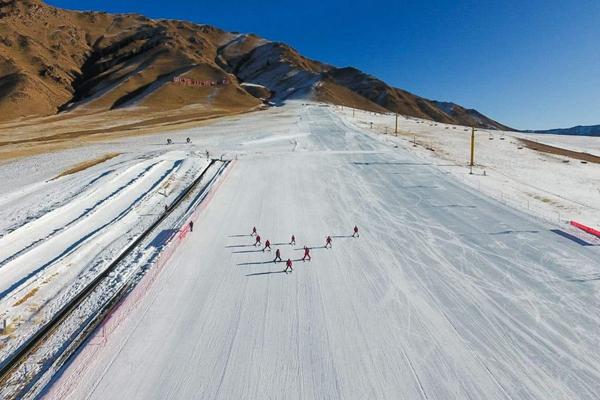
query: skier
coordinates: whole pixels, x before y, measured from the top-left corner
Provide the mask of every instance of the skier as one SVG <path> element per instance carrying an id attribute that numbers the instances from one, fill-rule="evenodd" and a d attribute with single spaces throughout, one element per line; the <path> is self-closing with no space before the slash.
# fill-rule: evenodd
<path id="1" fill-rule="evenodd" d="M 251 236 L 257 235 L 257 231 L 256 227 L 253 227 L 252 231 Z"/>
<path id="2" fill-rule="evenodd" d="M 186 141 L 189 145 L 191 142 L 191 141 L 190 137 L 188 137 L 187 136 Z"/>
<path id="3" fill-rule="evenodd" d="M 167 145 L 173 144 L 172 143 L 172 141 L 169 137 L 167 140 Z"/>
<path id="4" fill-rule="evenodd" d="M 358 237 L 360 236 L 358 232 L 358 228 L 356 225 L 354 228 L 354 232 L 352 236 L 353 237 Z"/>
<path id="5" fill-rule="evenodd" d="M 277 261 L 281 262 L 282 261 L 280 253 L 280 249 L 276 249 L 275 259 L 273 261 L 275 264 Z"/>
<path id="6" fill-rule="evenodd" d="M 260 246 L 261 244 L 261 238 L 259 234 L 258 236 L 257 234 L 256 239 L 254 246 Z"/>
<path id="7" fill-rule="evenodd" d="M 296 244 L 295 237 L 293 234 L 291 237 L 290 245 L 294 245 Z"/>
<path id="8" fill-rule="evenodd" d="M 189 228 L 190 232 L 193 232 L 193 228 L 194 224 L 193 221 L 190 221 L 189 224 Z"/>
<path id="9" fill-rule="evenodd" d="M 286 272 L 286 274 L 289 268 L 293 273 L 292 263 L 291 259 L 287 258 L 289 259 L 286 262 L 286 267 L 283 272 Z"/>
<path id="10" fill-rule="evenodd" d="M 306 246 L 304 246 L 304 255 L 302 259 L 302 261 L 306 261 L 307 257 L 309 262 L 310 260 L 311 262 L 310 249 L 310 248 Z"/>
<path id="11" fill-rule="evenodd" d="M 168 211 L 168 207 L 165 203 L 164 210 L 165 208 L 165 213 Z"/>
<path id="12" fill-rule="evenodd" d="M 332 248 L 332 241 L 331 236 L 327 236 L 326 241 L 326 243 L 324 247 L 327 248 Z"/>
<path id="13" fill-rule="evenodd" d="M 206 150 L 206 157 L 208 161 L 210 154 L 209 156 L 209 152 L 210 151 Z"/>
<path id="14" fill-rule="evenodd" d="M 269 240 L 267 239 L 265 243 L 265 245 L 263 249 L 263 252 L 267 250 L 272 251 L 271 246 L 271 244 Z"/>

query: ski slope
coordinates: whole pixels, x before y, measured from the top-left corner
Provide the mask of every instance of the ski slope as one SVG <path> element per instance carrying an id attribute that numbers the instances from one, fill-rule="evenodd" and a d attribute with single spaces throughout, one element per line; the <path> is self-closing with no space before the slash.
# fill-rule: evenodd
<path id="1" fill-rule="evenodd" d="M 5 358 L 35 332 L 84 287 L 122 253 L 123 249 L 153 223 L 161 213 L 208 164 L 206 159 L 175 151 L 158 155 L 121 161 L 93 172 L 84 185 L 73 192 L 64 189 L 71 188 L 71 180 L 61 178 L 32 186 L 37 190 L 52 192 L 56 206 L 50 209 L 38 207 L 34 218 L 17 221 L 14 228 L 0 237 L 0 318 L 10 324 L 9 333 L 3 332 L 0 338 L 0 361 Z M 9 202 L 18 199 L 21 204 L 37 209 L 28 199 L 29 190 L 20 190 L 5 198 Z"/>
<path id="2" fill-rule="evenodd" d="M 600 165 L 564 155 L 553 154 L 529 149 L 520 139 L 525 139 L 573 151 L 594 154 L 600 147 L 600 137 L 581 137 L 569 135 L 528 134 L 516 132 L 476 129 L 475 133 L 474 166 L 472 175 L 465 174 L 465 166 L 470 162 L 471 128 L 441 123 L 405 116 L 398 116 L 398 134 L 394 134 L 396 122 L 394 113 L 382 114 L 337 107 L 334 112 L 341 114 L 346 121 L 369 132 L 382 141 L 409 148 L 414 153 L 470 186 L 513 207 L 555 223 L 573 220 L 582 221 L 588 225 L 600 227 Z"/>
<path id="3" fill-rule="evenodd" d="M 292 105 L 181 133 L 193 136 L 194 141 L 239 158 L 197 220 L 192 234 L 178 248 L 158 280 L 138 306 L 110 336 L 90 340 L 87 346 L 99 346 L 92 360 L 75 357 L 42 396 L 48 399 L 521 399 L 596 399 L 600 389 L 600 287 L 599 246 L 588 246 L 555 232 L 567 228 L 548 225 L 481 195 L 406 150 L 385 143 L 343 121 L 327 107 Z M 294 273 L 282 273 L 283 263 L 273 264 L 274 254 L 253 247 L 252 226 L 294 263 Z M 312 247 L 312 262 L 301 262 L 303 244 Z M 333 249 L 322 249 L 326 235 L 333 236 Z M 350 238 L 355 223 L 360 229 L 360 239 Z M 297 246 L 287 244 L 292 233 L 297 237 Z"/>

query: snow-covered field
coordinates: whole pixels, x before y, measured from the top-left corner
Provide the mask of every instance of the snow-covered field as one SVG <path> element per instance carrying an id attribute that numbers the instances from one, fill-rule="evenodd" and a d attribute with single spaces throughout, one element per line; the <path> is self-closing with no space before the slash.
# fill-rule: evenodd
<path id="1" fill-rule="evenodd" d="M 553 200 L 573 191 L 580 206 L 564 210 L 561 221 L 574 215 L 593 225 L 594 212 L 585 210 L 599 205 L 586 186 L 597 185 L 597 165 L 548 161 L 547 156 L 519 147 L 510 135 L 480 133 L 477 174 L 470 176 L 464 165 L 468 155 L 468 132 L 410 120 L 401 121 L 402 129 L 416 132 L 421 145 L 413 149 L 410 135 L 394 138 L 374 132 L 393 126 L 393 118 L 362 113 L 353 118 L 347 110 L 291 102 L 286 106 L 232 118 L 174 134 L 125 139 L 2 165 L 0 175 L 12 180 L 2 194 L 2 259 L 0 283 L 5 290 L 46 268 L 62 277 L 33 294 L 55 299 L 60 288 L 91 271 L 104 250 L 145 224 L 145 216 L 161 210 L 166 181 L 173 192 L 206 165 L 202 156 L 207 149 L 214 156 L 237 160 L 196 218 L 194 232 L 181 243 L 158 278 L 110 335 L 101 329 L 53 381 L 42 397 L 50 399 L 162 399 L 166 398 L 267 399 L 596 399 L 600 389 L 599 248 L 593 238 L 576 232 L 550 214 L 544 219 L 531 217 L 527 211 L 546 217 L 533 204 L 516 209 L 505 204 L 543 193 Z M 249 232 L 253 226 L 294 262 L 294 273 L 284 274 L 282 263 L 273 263 L 274 253 L 255 248 Z M 76 174 L 46 182 L 73 164 L 111 152 L 123 153 L 118 157 Z M 96 253 L 81 243 L 72 249 L 69 244 L 105 225 Z M 312 262 L 301 262 L 303 244 L 312 247 Z M 35 311 L 18 306 L 19 313 L 35 321 Z M 568 176 L 567 191 L 550 181 Z M 322 249 L 326 235 L 334 237 L 332 250 Z M 51 262 L 58 256 L 70 258 L 67 264 L 56 266 Z M 360 239 L 350 238 L 354 224 L 360 226 Z M 13 310 L 13 306 L 6 293 L 2 310 Z M 507 193 L 497 200 L 481 193 Z M 297 237 L 297 246 L 287 244 L 292 233 Z M 176 144 L 164 146 L 168 135 Z M 12 264 L 22 258 L 22 269 Z"/>
<path id="2" fill-rule="evenodd" d="M 600 149 L 600 137 L 586 137 L 526 134 L 488 130 L 477 130 L 476 135 L 475 167 L 471 176 L 467 167 L 470 155 L 471 128 L 438 123 L 412 118 L 399 117 L 398 125 L 399 133 L 395 136 L 395 116 L 356 111 L 336 108 L 336 112 L 341 115 L 351 124 L 364 129 L 385 143 L 396 144 L 417 154 L 421 159 L 436 165 L 440 169 L 476 189 L 502 202 L 549 221 L 557 223 L 575 220 L 600 228 L 600 164 L 586 163 L 568 157 L 538 152 L 527 148 L 517 139 L 524 138 L 570 150 L 597 154 Z"/>

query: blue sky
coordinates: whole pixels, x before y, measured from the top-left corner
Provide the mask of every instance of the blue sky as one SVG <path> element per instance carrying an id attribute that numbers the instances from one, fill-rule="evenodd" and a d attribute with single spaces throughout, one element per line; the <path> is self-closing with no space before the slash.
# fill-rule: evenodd
<path id="1" fill-rule="evenodd" d="M 378 77 L 393 85 L 431 99 L 453 101 L 467 107 L 474 108 L 509 126 L 522 129 L 540 129 L 583 125 L 600 124 L 600 0 L 546 1 L 537 0 L 469 1 L 464 0 L 402 1 L 305 0 L 301 1 L 235 0 L 224 2 L 189 0 L 173 0 L 169 2 L 154 0 L 48 0 L 51 5 L 72 9 L 97 10 L 112 12 L 136 12 L 155 18 L 183 19 L 214 25 L 227 30 L 251 33 L 290 44 L 306 56 L 338 66 L 354 66 Z"/>

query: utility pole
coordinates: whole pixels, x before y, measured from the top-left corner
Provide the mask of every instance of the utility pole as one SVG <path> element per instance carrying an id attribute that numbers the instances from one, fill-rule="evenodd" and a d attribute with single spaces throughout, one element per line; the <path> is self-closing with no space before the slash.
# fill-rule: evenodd
<path id="1" fill-rule="evenodd" d="M 398 113 L 396 113 L 395 118 L 395 132 L 397 135 L 398 131 Z"/>
<path id="2" fill-rule="evenodd" d="M 472 174 L 472 167 L 474 166 L 474 162 L 475 144 L 475 129 L 476 128 L 472 127 L 471 142 L 470 161 L 470 174 Z"/>

